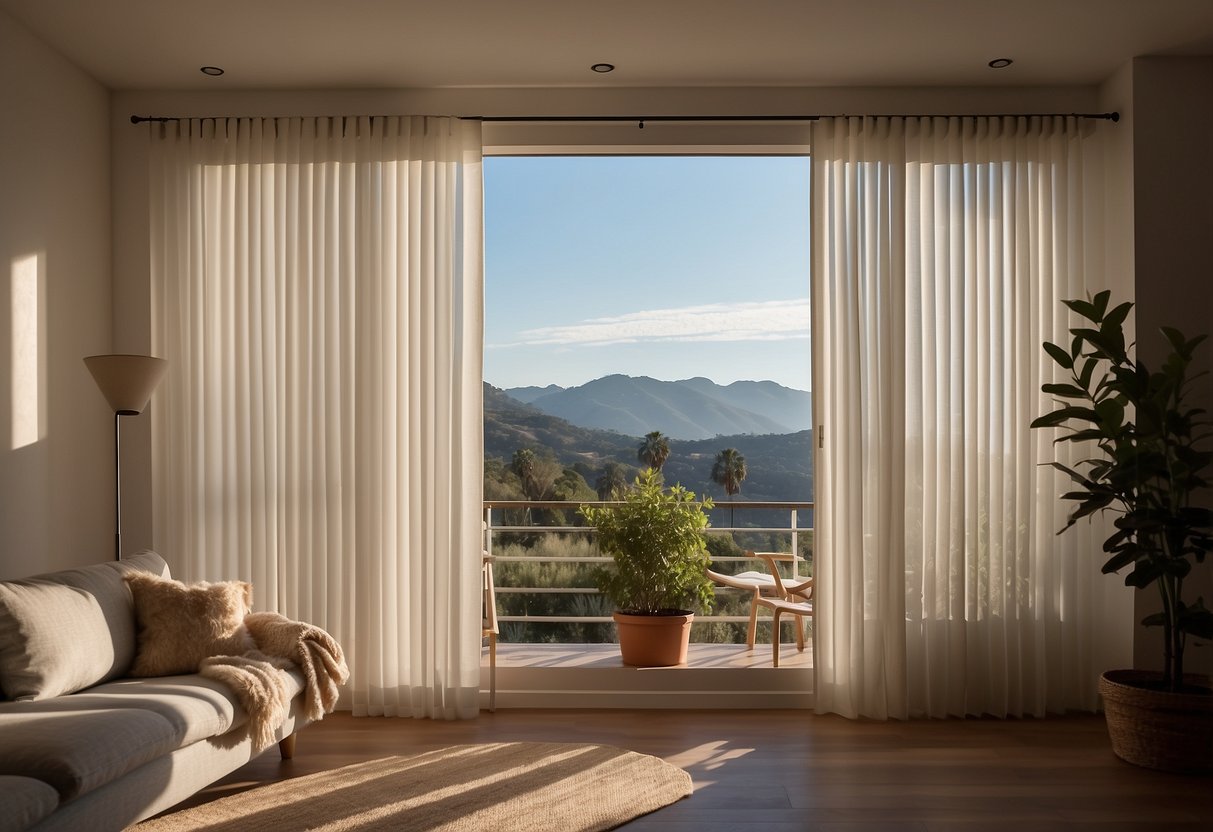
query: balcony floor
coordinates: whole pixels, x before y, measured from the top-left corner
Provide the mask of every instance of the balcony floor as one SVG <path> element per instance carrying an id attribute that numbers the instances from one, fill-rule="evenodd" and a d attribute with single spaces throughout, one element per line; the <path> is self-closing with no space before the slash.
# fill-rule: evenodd
<path id="1" fill-rule="evenodd" d="M 497 661 L 499 669 L 506 667 L 591 668 L 624 668 L 617 643 L 577 644 L 512 644 L 498 643 Z M 681 669 L 712 668 L 761 668 L 772 669 L 772 649 L 769 643 L 758 643 L 752 651 L 744 645 L 730 644 L 692 644 L 688 645 L 688 664 L 672 668 L 630 668 L 636 670 L 672 672 Z M 780 644 L 780 668 L 812 668 L 812 645 L 808 641 L 803 652 L 798 651 L 794 642 Z M 484 658 L 487 664 L 487 649 Z"/>
<path id="2" fill-rule="evenodd" d="M 772 668 L 770 644 L 757 644 L 752 652 L 743 645 L 690 644 L 687 664 L 662 668 L 637 668 L 623 665 L 616 644 L 498 644 L 496 708 L 666 708 L 689 709 L 718 708 L 812 708 L 813 675 L 811 643 L 800 654 L 793 643 L 781 644 L 780 668 Z M 489 669 L 487 648 L 482 655 L 482 707 L 488 708 Z"/>

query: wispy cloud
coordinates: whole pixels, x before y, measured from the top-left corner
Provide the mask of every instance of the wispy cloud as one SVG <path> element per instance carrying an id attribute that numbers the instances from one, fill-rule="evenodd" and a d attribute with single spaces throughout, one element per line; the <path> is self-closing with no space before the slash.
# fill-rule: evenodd
<path id="1" fill-rule="evenodd" d="M 513 343 L 491 345 L 499 347 L 546 345 L 575 346 L 600 346 L 614 344 L 650 342 L 759 341 L 808 339 L 810 315 L 808 299 L 795 299 L 734 304 L 712 304 L 634 312 L 619 316 L 588 319 L 574 324 L 533 329 L 519 333 L 519 340 Z"/>

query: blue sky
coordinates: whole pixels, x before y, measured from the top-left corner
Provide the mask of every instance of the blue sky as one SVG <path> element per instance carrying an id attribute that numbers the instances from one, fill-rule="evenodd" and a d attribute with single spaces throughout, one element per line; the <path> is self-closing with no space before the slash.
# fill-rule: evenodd
<path id="1" fill-rule="evenodd" d="M 703 375 L 723 385 L 741 379 L 772 380 L 795 389 L 810 389 L 808 289 L 809 284 L 808 157 L 549 156 L 545 157 L 485 157 L 485 380 L 498 387 L 557 384 L 570 387 L 613 372 L 669 380 Z"/>

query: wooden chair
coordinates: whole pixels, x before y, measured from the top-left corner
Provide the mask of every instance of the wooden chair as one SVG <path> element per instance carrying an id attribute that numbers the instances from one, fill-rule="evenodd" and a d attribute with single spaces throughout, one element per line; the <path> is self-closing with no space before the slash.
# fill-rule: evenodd
<path id="1" fill-rule="evenodd" d="M 747 647 L 752 650 L 755 645 L 757 617 L 760 602 L 766 595 L 781 599 L 785 596 L 780 577 L 773 564 L 777 561 L 795 563 L 794 556 L 790 553 L 757 553 L 747 550 L 746 558 L 764 558 L 770 566 L 771 572 L 755 571 L 748 571 L 733 575 L 727 575 L 707 569 L 707 577 L 719 585 L 742 590 L 751 593 L 750 615 L 747 632 Z"/>
<path id="2" fill-rule="evenodd" d="M 801 579 L 796 578 L 789 582 L 784 582 L 776 566 L 776 558 L 769 553 L 757 553 L 757 556 L 766 562 L 773 576 L 777 591 L 776 597 L 756 596 L 754 600 L 754 611 L 760 606 L 770 609 L 773 613 L 772 632 L 773 666 L 777 668 L 779 664 L 780 637 L 780 617 L 786 613 L 793 616 L 798 651 L 803 651 L 805 647 L 803 619 L 813 617 L 813 578 Z"/>
<path id="3" fill-rule="evenodd" d="M 493 558 L 487 554 L 483 556 L 482 571 L 482 639 L 487 637 L 489 645 L 490 688 L 489 711 L 495 711 L 496 674 L 496 657 L 497 639 L 499 632 L 496 609 L 494 580 L 493 575 Z"/>

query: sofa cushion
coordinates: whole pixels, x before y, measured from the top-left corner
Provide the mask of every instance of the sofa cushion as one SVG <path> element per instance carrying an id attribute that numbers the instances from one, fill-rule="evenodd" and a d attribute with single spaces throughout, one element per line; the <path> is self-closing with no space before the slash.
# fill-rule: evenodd
<path id="1" fill-rule="evenodd" d="M 167 566 L 156 553 L 146 552 L 121 560 L 19 580 L 0 582 L 0 690 L 8 699 L 39 699 L 69 693 L 126 673 L 134 657 L 135 633 L 132 598 L 122 578 L 125 574 L 145 571 L 167 576 Z"/>
<path id="2" fill-rule="evenodd" d="M 202 659 L 216 655 L 240 655 L 255 647 L 242 622 L 251 605 L 251 585 L 240 581 L 186 584 L 145 574 L 134 573 L 125 577 L 133 595 L 137 627 L 137 653 L 130 670 L 131 676 L 162 676 L 197 672 Z"/>
<path id="3" fill-rule="evenodd" d="M 69 800 L 111 781 L 155 758 L 168 754 L 180 745 L 181 733 L 168 719 L 151 711 L 132 708 L 112 708 L 27 711 L 19 701 L 0 708 L 0 775 L 23 775 L 41 780 L 54 787 L 63 801 Z M 61 700 L 28 703 L 37 706 L 49 705 Z"/>
<path id="4" fill-rule="evenodd" d="M 0 832 L 20 832 L 30 827 L 53 812 L 59 803 L 58 793 L 48 784 L 36 779 L 22 776 L 0 775 Z"/>

